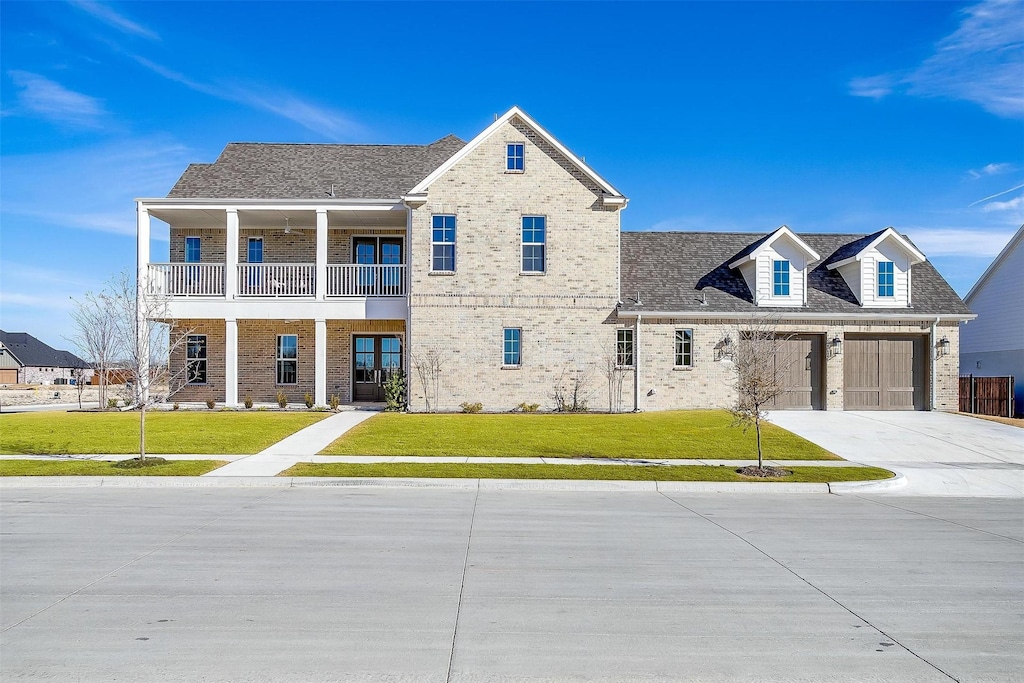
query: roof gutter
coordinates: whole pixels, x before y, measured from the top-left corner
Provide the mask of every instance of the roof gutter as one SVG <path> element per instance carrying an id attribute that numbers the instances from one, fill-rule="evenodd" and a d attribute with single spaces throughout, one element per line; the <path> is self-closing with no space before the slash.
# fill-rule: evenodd
<path id="1" fill-rule="evenodd" d="M 402 198 L 338 198 L 334 197 L 312 198 L 205 198 L 163 197 L 161 198 L 135 198 L 134 202 L 143 204 L 148 208 L 185 208 L 197 206 L 207 208 L 213 207 L 236 208 L 267 206 L 295 206 L 306 207 L 333 206 L 342 207 L 355 205 L 360 206 L 388 205 L 401 206 Z"/>
<path id="2" fill-rule="evenodd" d="M 618 316 L 624 318 L 638 318 L 642 315 L 647 318 L 692 318 L 738 320 L 745 320 L 762 318 L 769 316 L 782 320 L 881 320 L 897 322 L 907 321 L 916 322 L 926 322 L 930 324 L 934 320 L 941 322 L 966 322 L 976 318 L 978 314 L 925 314 L 846 313 L 798 312 L 758 311 L 754 312 L 719 312 L 706 310 L 688 311 L 632 311 L 619 309 Z"/>

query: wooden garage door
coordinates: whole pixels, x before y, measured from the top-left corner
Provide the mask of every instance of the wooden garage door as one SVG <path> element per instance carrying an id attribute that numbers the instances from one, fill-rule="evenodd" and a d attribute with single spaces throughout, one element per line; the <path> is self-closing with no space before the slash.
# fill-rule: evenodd
<path id="1" fill-rule="evenodd" d="M 818 335 L 797 335 L 780 341 L 776 354 L 776 369 L 787 392 L 775 400 L 774 409 L 811 410 L 819 410 L 823 408 L 822 385 L 822 337 Z"/>
<path id="2" fill-rule="evenodd" d="M 844 345 L 844 408 L 850 410 L 926 410 L 925 391 L 926 347 L 923 336 L 915 336 L 869 337 L 847 336 Z"/>
<path id="3" fill-rule="evenodd" d="M 16 369 L 0 369 L 0 384 L 17 384 L 18 370 Z"/>

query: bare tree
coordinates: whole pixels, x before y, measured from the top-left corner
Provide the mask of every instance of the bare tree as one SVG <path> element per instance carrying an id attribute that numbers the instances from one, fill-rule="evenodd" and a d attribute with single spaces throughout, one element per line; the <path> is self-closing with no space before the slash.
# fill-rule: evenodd
<path id="1" fill-rule="evenodd" d="M 563 365 L 560 374 L 555 381 L 551 395 L 557 412 L 588 412 L 588 404 L 593 394 L 591 387 L 593 379 L 594 368 L 590 363 L 578 364 L 571 361 Z"/>
<path id="2" fill-rule="evenodd" d="M 437 412 L 438 404 L 440 377 L 447 360 L 440 350 L 433 348 L 428 348 L 421 353 L 412 355 L 413 364 L 423 387 L 427 412 Z"/>
<path id="3" fill-rule="evenodd" d="M 735 420 L 746 430 L 753 426 L 756 434 L 758 470 L 764 470 L 761 426 L 767 417 L 766 412 L 787 390 L 784 380 L 787 369 L 796 359 L 786 355 L 785 343 L 791 335 L 780 334 L 777 329 L 777 319 L 773 316 L 764 316 L 752 320 L 748 325 L 740 327 L 737 342 L 727 344 L 733 348 L 725 351 L 725 361 L 731 361 L 734 387 L 736 392 L 735 402 L 729 409 Z"/>
<path id="4" fill-rule="evenodd" d="M 620 364 L 616 346 L 612 344 L 606 343 L 601 345 L 599 363 L 601 372 L 607 380 L 608 390 L 609 413 L 617 413 L 622 411 L 622 395 L 626 369 Z"/>
<path id="5" fill-rule="evenodd" d="M 91 363 L 98 376 L 98 387 L 99 393 L 98 408 L 102 410 L 107 408 L 107 381 L 118 350 L 117 332 L 115 327 L 114 314 L 115 306 L 109 286 L 105 290 L 98 293 L 86 292 L 81 299 L 72 298 L 73 308 L 71 312 L 74 334 L 68 338 Z"/>
<path id="6" fill-rule="evenodd" d="M 85 378 L 87 367 L 74 367 L 71 371 L 71 376 L 75 383 L 77 394 L 79 409 L 82 410 L 82 397 L 85 385 L 83 381 Z"/>

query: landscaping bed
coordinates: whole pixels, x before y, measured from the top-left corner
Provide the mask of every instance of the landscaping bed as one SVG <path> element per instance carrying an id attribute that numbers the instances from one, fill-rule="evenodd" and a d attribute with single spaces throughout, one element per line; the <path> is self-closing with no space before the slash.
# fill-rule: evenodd
<path id="1" fill-rule="evenodd" d="M 322 451 L 324 455 L 418 456 L 566 457 L 709 459 L 757 459 L 755 432 L 736 427 L 730 414 L 720 409 L 621 414 L 381 414 L 357 426 Z M 762 427 L 765 459 L 786 460 L 834 460 L 841 459 L 816 444 L 774 425 L 766 424 Z"/>
<path id="2" fill-rule="evenodd" d="M 316 412 L 229 411 L 217 412 L 150 411 L 146 417 L 146 451 L 153 454 L 252 454 L 260 451 L 301 429 L 325 418 L 330 413 Z M 42 412 L 5 414 L 0 418 L 0 454 L 130 454 L 139 452 L 139 416 L 137 412 L 103 412 L 91 413 Z"/>
<path id="3" fill-rule="evenodd" d="M 119 466 L 118 461 L 70 460 L 34 460 L 0 459 L 0 477 L 11 476 L 199 476 L 227 464 L 223 461 L 209 460 L 173 460 L 160 462 L 155 458 L 153 463 L 134 467 Z"/>

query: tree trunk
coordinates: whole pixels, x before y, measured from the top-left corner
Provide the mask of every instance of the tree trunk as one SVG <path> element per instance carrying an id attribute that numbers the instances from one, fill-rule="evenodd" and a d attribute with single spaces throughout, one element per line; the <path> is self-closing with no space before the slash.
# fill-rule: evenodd
<path id="1" fill-rule="evenodd" d="M 145 429 L 146 407 L 145 402 L 142 402 L 140 410 L 140 434 L 139 451 L 140 455 L 139 458 L 140 462 L 145 462 Z"/>
<path id="2" fill-rule="evenodd" d="M 759 416 L 755 416 L 755 426 L 757 446 L 758 462 L 758 467 L 759 469 L 763 467 L 762 451 L 761 436 L 760 425 L 760 421 Z"/>

